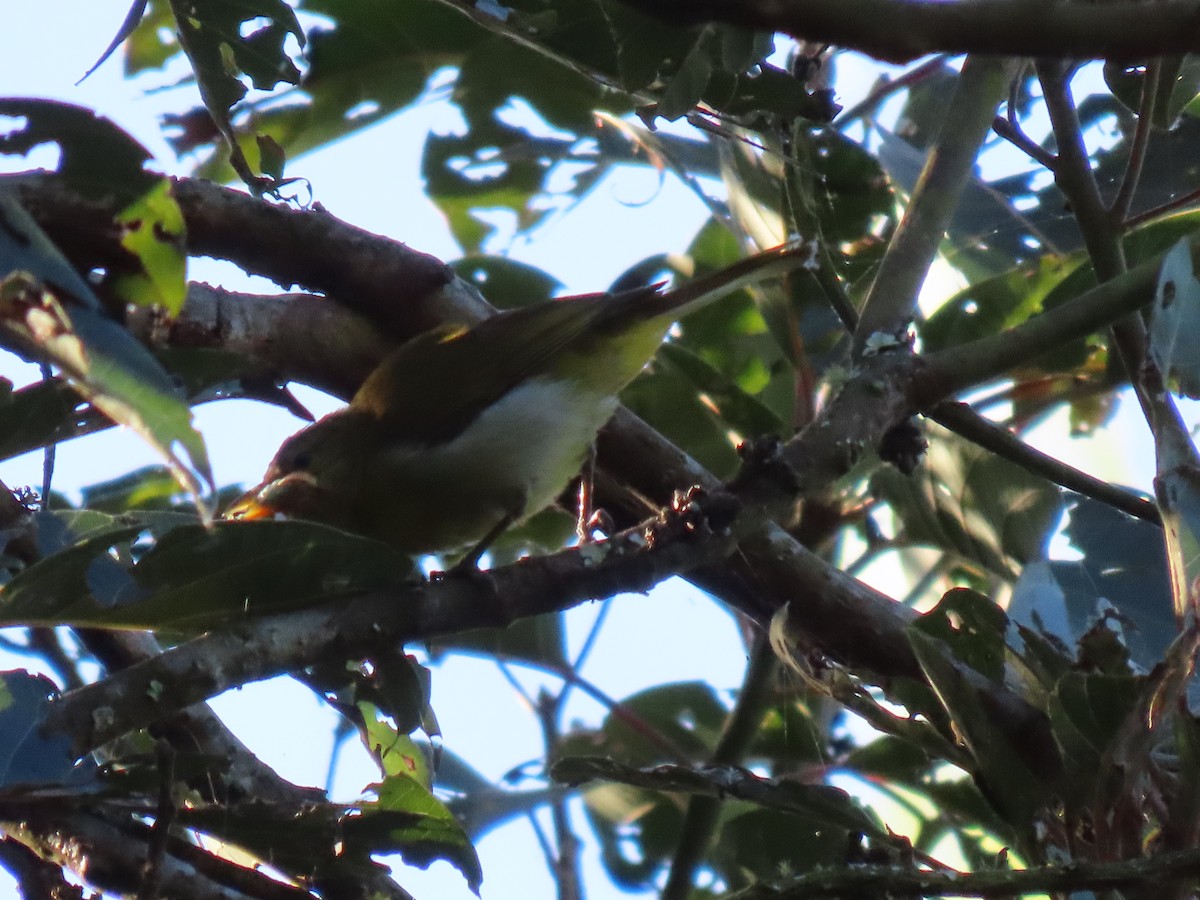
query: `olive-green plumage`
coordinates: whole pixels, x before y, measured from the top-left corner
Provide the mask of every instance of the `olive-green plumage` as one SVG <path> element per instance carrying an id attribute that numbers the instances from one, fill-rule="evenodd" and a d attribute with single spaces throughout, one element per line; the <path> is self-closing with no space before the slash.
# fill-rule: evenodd
<path id="1" fill-rule="evenodd" d="M 225 515 L 232 518 L 258 518 L 278 513 L 321 521 L 381 539 L 411 554 L 449 550 L 476 543 L 504 523 L 515 522 L 551 504 L 579 470 L 595 435 L 616 409 L 618 392 L 634 379 L 654 353 L 673 322 L 687 312 L 751 282 L 800 267 L 808 254 L 795 247 L 780 247 L 745 259 L 731 267 L 663 294 L 651 286 L 615 294 L 591 294 L 540 303 L 496 315 L 469 328 L 445 327 L 417 336 L 397 349 L 370 375 L 345 409 L 333 413 L 287 439 L 270 465 L 262 483 L 241 497 Z"/>

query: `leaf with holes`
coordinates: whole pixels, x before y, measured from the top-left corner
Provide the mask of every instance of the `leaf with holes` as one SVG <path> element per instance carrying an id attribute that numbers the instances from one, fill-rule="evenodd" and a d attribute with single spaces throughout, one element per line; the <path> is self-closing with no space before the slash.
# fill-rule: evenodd
<path id="1" fill-rule="evenodd" d="M 1163 259 L 1155 295 L 1150 333 L 1150 352 L 1166 378 L 1176 385 L 1179 393 L 1191 398 L 1200 398 L 1200 350 L 1195 339 L 1200 332 L 1200 281 L 1196 280 L 1189 242 L 1181 238 Z"/>

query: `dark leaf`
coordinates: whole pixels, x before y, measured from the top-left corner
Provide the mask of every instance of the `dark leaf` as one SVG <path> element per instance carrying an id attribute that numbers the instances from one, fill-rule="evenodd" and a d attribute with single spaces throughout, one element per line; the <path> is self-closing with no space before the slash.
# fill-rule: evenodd
<path id="1" fill-rule="evenodd" d="M 107 548 L 135 537 L 146 526 L 139 524 L 88 539 L 29 568 L 5 587 L 0 612 L 4 622 L 27 624 L 68 624 L 116 628 L 161 629 L 197 633 L 253 616 L 303 608 L 348 592 L 398 586 L 413 575 L 412 561 L 382 544 L 316 524 L 298 521 L 226 522 L 210 526 L 184 525 L 164 536 L 133 568 L 103 582 L 120 588 L 105 594 L 96 594 L 98 565 L 111 569 Z"/>
<path id="2" fill-rule="evenodd" d="M 57 688 L 49 679 L 20 670 L 10 670 L 0 673 L 0 788 L 43 783 L 58 784 L 68 778 L 74 770 L 75 761 L 69 753 L 70 741 L 65 735 L 44 735 L 41 729 L 50 701 L 57 696 Z"/>

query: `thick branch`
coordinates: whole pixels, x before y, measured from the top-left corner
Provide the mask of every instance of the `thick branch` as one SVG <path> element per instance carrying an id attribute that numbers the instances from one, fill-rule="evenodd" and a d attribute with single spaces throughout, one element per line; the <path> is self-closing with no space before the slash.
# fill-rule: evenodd
<path id="1" fill-rule="evenodd" d="M 96 683 L 68 693 L 53 704 L 44 724 L 48 731 L 68 735 L 78 756 L 130 731 L 238 685 L 301 668 L 327 658 L 356 659 L 383 648 L 480 627 L 503 627 L 520 618 L 567 609 L 589 600 L 627 591 L 644 591 L 671 575 L 730 553 L 735 543 L 731 534 L 700 540 L 672 540 L 650 551 L 635 540 L 605 543 L 603 560 L 574 550 L 518 563 L 477 577 L 449 579 L 396 591 L 368 594 L 320 608 L 260 619 L 243 626 L 209 633 Z"/>
<path id="2" fill-rule="evenodd" d="M 172 320 L 157 309 L 140 308 L 132 312 L 127 323 L 131 332 L 151 347 L 194 348 L 220 350 L 256 359 L 275 377 L 285 381 L 295 380 L 347 399 L 396 344 L 395 339 L 376 327 L 369 319 L 323 297 L 301 293 L 263 295 L 235 292 L 201 283 L 191 283 L 188 288 L 186 304 L 178 317 Z"/>
<path id="3" fill-rule="evenodd" d="M 903 63 L 931 53 L 975 53 L 1014 57 L 1097 58 L 1140 59 L 1200 50 L 1200 4 L 1191 0 L 1144 0 L 1121 3 L 1060 2 L 1047 4 L 1041 0 L 840 0 L 630 0 L 632 5 L 674 23 L 721 21 L 759 30 L 784 32 L 802 39 L 854 49 L 886 61 Z"/>
<path id="4" fill-rule="evenodd" d="M 1200 873 L 1200 850 L 1190 849 L 1135 859 L 1111 862 L 1079 862 L 1014 871 L 1007 869 L 966 873 L 946 873 L 905 869 L 895 866 L 861 866 L 830 869 L 799 877 L 791 885 L 755 887 L 738 895 L 741 900 L 799 900 L 803 898 L 858 896 L 916 897 L 939 896 L 974 897 L 1013 897 L 1034 894 L 1070 893 L 1087 890 L 1108 891 L 1154 885 L 1156 889 L 1171 881 L 1196 878 Z"/>
<path id="5" fill-rule="evenodd" d="M 442 289 L 454 281 L 452 271 L 441 261 L 398 242 L 351 226 L 319 207 L 304 210 L 264 202 L 243 193 L 202 180 L 177 179 L 173 191 L 186 220 L 188 253 L 229 260 L 249 273 L 264 276 L 286 287 L 295 285 L 330 296 L 403 338 L 427 329 L 447 316 L 448 306 L 463 302 L 463 297 L 441 298 Z M 52 175 L 22 175 L 18 196 L 28 211 L 72 259 L 105 263 L 123 258 L 112 223 L 117 209 L 111 202 L 83 198 Z"/>

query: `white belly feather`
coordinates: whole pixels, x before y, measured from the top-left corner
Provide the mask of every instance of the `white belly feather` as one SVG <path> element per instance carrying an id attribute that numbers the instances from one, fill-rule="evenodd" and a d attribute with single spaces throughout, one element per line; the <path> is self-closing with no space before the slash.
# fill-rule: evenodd
<path id="1" fill-rule="evenodd" d="M 617 398 L 580 388 L 576 382 L 535 378 L 518 387 L 484 410 L 472 425 L 447 444 L 434 448 L 399 447 L 390 454 L 389 465 L 403 471 L 403 486 L 397 493 L 411 492 L 437 498 L 458 508 L 454 527 L 433 544 L 466 544 L 478 539 L 506 515 L 529 515 L 551 504 L 577 473 L 598 429 L 615 413 Z M 429 517 L 429 507 L 414 502 L 413 509 L 424 509 Z M 405 497 L 397 496 L 397 505 L 403 512 Z"/>

